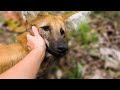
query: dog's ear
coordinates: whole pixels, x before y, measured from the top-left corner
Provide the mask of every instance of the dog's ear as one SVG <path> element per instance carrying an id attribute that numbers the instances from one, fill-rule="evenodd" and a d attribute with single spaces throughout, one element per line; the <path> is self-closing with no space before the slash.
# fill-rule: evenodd
<path id="1" fill-rule="evenodd" d="M 88 16 L 90 13 L 90 11 L 79 11 L 74 13 L 68 14 L 66 14 L 62 16 L 65 21 L 66 25 L 68 30 L 71 29 L 77 30 L 82 22 L 86 21 Z"/>
<path id="2" fill-rule="evenodd" d="M 32 22 L 31 21 L 36 19 L 38 15 L 42 14 L 44 12 L 42 11 L 22 11 L 22 15 L 24 20 L 28 22 Z"/>

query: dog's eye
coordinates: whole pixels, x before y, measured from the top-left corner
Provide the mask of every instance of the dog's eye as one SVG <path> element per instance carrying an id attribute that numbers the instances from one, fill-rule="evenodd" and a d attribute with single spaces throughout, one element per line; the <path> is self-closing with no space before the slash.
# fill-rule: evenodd
<path id="1" fill-rule="evenodd" d="M 64 33 L 64 31 L 61 27 L 60 32 L 62 36 Z"/>
<path id="2" fill-rule="evenodd" d="M 44 29 L 46 31 L 51 31 L 50 26 L 44 26 L 40 28 Z"/>

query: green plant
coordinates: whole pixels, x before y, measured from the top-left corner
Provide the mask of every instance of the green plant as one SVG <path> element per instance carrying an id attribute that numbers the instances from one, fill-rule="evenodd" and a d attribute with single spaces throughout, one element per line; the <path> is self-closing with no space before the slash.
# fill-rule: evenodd
<path id="1" fill-rule="evenodd" d="M 93 43 L 97 41 L 97 33 L 96 33 L 92 31 L 91 32 L 90 26 L 86 23 L 82 23 L 80 26 L 79 30 L 78 28 L 79 32 L 79 37 L 78 35 L 80 42 L 81 40 L 82 45 L 87 45 L 91 43 Z"/>
<path id="2" fill-rule="evenodd" d="M 0 35 L 4 34 L 3 33 L 3 30 L 0 30 Z"/>
<path id="3" fill-rule="evenodd" d="M 76 11 L 65 11 L 66 14 L 72 13 Z"/>
<path id="4" fill-rule="evenodd" d="M 79 63 L 78 63 L 73 67 L 65 74 L 65 78 L 72 79 L 82 79 L 83 75 L 82 77 L 82 69 L 83 71 L 82 67 L 84 67 Z"/>
<path id="5" fill-rule="evenodd" d="M 73 31 L 68 34 L 68 37 L 69 41 L 72 37 L 76 38 L 76 41 L 81 43 L 82 46 L 86 48 L 87 48 L 89 44 L 94 43 L 96 43 L 98 40 L 98 34 L 92 30 L 91 29 L 88 23 L 86 22 L 82 22 L 84 23 L 81 23 L 78 30 L 77 31 Z"/>

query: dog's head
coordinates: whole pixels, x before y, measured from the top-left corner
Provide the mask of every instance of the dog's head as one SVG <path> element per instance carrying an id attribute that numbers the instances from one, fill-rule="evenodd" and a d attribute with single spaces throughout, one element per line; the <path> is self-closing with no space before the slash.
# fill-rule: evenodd
<path id="1" fill-rule="evenodd" d="M 65 55 L 68 51 L 68 46 L 66 40 L 66 35 L 68 30 L 73 29 L 77 29 L 77 28 L 81 22 L 82 21 L 86 18 L 84 17 L 90 12 L 85 11 L 73 13 L 72 14 L 58 15 L 53 15 L 48 13 L 48 12 L 32 11 L 22 11 L 24 19 L 28 22 L 29 27 L 31 28 L 32 25 L 35 25 L 39 30 L 46 43 L 47 49 L 49 53 L 55 56 L 60 56 L 60 57 Z"/>

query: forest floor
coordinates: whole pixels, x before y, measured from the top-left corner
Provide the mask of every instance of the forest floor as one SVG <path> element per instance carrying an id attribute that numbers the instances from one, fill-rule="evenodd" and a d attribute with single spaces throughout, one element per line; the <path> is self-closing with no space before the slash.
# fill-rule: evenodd
<path id="1" fill-rule="evenodd" d="M 81 24 L 80 29 L 77 31 L 72 31 L 67 35 L 68 37 L 68 43 L 70 50 L 68 54 L 60 60 L 50 66 L 49 69 L 50 69 L 44 77 L 40 77 L 43 79 L 45 78 L 46 79 L 113 79 L 120 78 L 120 71 L 119 73 L 120 67 L 120 21 L 120 12 L 118 11 L 95 11 L 97 12 L 93 12 L 90 16 L 90 20 L 89 23 L 87 23 Z M 11 28 L 16 30 L 18 28 L 23 30 L 22 24 L 20 24 L 24 22 L 18 20 L 18 22 L 17 22 L 10 20 L 10 21 L 3 18 L 3 13 L 0 13 L 0 43 L 11 43 L 15 41 L 15 36 L 18 34 L 12 33 L 10 32 Z M 8 23 L 9 21 L 9 25 L 6 25 L 5 23 L 5 19 Z"/>

